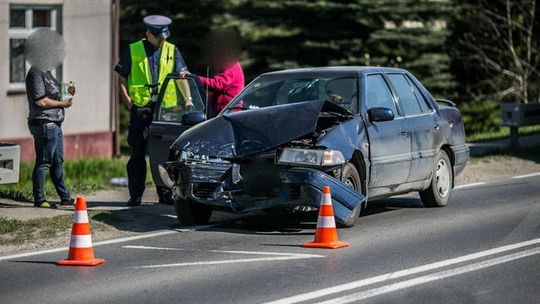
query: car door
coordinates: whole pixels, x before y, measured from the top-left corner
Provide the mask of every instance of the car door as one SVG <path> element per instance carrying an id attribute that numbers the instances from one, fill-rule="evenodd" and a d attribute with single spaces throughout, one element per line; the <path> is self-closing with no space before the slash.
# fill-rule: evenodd
<path id="1" fill-rule="evenodd" d="M 165 163 L 168 159 L 169 153 L 169 148 L 179 135 L 191 126 L 182 124 L 182 116 L 188 112 L 204 112 L 206 108 L 200 95 L 194 80 L 190 78 L 183 79 L 173 76 L 169 76 L 165 80 L 155 106 L 154 117 L 153 121 L 150 126 L 149 134 L 148 151 L 152 176 L 156 186 L 165 187 L 158 170 L 158 165 Z M 184 96 L 181 81 L 187 81 L 189 85 L 194 107 L 187 109 L 185 107 Z M 163 98 L 167 87 L 171 88 L 170 81 L 173 84 L 176 97 L 174 102 L 163 103 Z"/>
<path id="2" fill-rule="evenodd" d="M 395 190 L 395 186 L 406 182 L 409 173 L 411 156 L 410 143 L 410 139 L 405 121 L 398 111 L 394 98 L 388 85 L 382 74 L 370 74 L 365 76 L 364 105 L 367 111 L 372 108 L 387 108 L 392 110 L 394 114 L 394 120 L 373 122 L 368 119 L 366 125 L 369 139 L 369 143 L 371 170 L 369 183 L 370 195 L 374 196 L 387 194 L 391 193 Z"/>
<path id="3" fill-rule="evenodd" d="M 431 173 L 434 159 L 438 152 L 438 142 L 440 142 L 441 134 L 440 126 L 435 112 L 409 76 L 403 73 L 389 73 L 387 76 L 398 98 L 398 102 L 403 112 L 411 138 L 411 168 L 407 182 L 415 182 L 428 179 Z"/>

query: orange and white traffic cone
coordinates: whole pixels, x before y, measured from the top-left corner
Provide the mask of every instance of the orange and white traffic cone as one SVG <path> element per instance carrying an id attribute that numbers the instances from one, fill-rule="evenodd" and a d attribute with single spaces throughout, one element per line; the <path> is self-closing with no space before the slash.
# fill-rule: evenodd
<path id="1" fill-rule="evenodd" d="M 91 231 L 88 217 L 86 200 L 81 196 L 77 196 L 72 228 L 70 246 L 67 259 L 58 261 L 56 265 L 79 266 L 96 266 L 104 263 L 105 259 L 95 259 L 94 254 L 91 237 Z"/>
<path id="2" fill-rule="evenodd" d="M 330 190 L 330 186 L 324 186 L 322 198 L 320 206 L 314 241 L 312 242 L 303 244 L 303 247 L 334 249 L 349 246 L 349 243 L 345 242 L 340 242 L 338 238 L 334 215 Z"/>

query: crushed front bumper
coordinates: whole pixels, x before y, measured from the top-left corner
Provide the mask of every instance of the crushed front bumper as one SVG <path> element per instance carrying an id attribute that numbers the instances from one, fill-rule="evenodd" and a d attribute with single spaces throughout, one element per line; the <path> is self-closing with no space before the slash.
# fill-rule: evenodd
<path id="1" fill-rule="evenodd" d="M 227 162 L 211 163 L 197 163 L 193 164 L 177 162 L 173 165 L 169 163 L 169 172 L 173 171 L 177 181 L 176 185 L 173 189 L 175 196 L 212 206 L 217 209 L 240 213 L 264 209 L 280 209 L 298 206 L 306 206 L 319 207 L 322 195 L 322 189 L 325 185 L 330 187 L 336 221 L 341 222 L 346 222 L 352 214 L 352 211 L 365 201 L 365 197 L 347 186 L 337 179 L 321 171 L 311 168 L 280 166 L 275 165 L 270 169 L 258 170 L 256 177 L 250 172 L 242 172 L 239 165 Z"/>

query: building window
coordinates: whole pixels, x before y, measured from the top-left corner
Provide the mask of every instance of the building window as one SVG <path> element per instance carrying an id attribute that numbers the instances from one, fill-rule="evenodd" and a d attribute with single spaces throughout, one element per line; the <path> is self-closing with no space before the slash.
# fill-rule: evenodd
<path id="1" fill-rule="evenodd" d="M 24 89 L 24 82 L 26 74 L 30 67 L 26 61 L 24 55 L 24 43 L 26 39 L 35 29 L 42 28 L 50 28 L 60 32 L 59 23 L 59 12 L 60 10 L 58 6 L 32 6 L 10 5 L 9 24 L 9 62 L 10 66 L 9 73 L 9 88 L 15 90 Z M 53 71 L 53 75 L 58 76 L 60 71 Z"/>

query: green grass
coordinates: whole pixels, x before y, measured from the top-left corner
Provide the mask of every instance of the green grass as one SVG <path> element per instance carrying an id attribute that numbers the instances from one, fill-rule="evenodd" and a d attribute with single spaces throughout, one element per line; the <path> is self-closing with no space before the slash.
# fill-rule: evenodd
<path id="1" fill-rule="evenodd" d="M 500 161 L 511 158 L 517 158 L 535 161 L 540 163 L 540 147 L 524 147 L 512 150 L 510 148 L 503 150 L 496 150 L 479 156 L 471 157 L 468 163 L 474 163 L 490 161 Z"/>
<path id="2" fill-rule="evenodd" d="M 501 139 L 508 138 L 510 135 L 510 127 L 501 127 L 499 131 L 495 132 L 486 132 L 470 134 L 467 134 L 466 141 L 470 143 Z M 540 125 L 533 126 L 519 127 L 519 134 L 522 135 L 540 133 Z"/>
<path id="3" fill-rule="evenodd" d="M 25 220 L 7 219 L 0 216 L 0 245 L 23 245 L 27 243 L 32 243 L 36 242 L 40 244 L 46 244 L 47 241 L 62 235 L 66 236 L 66 241 L 69 242 L 70 231 L 72 224 L 72 214 L 59 215 L 54 217 Z M 108 229 L 101 219 L 107 219 L 110 221 L 119 221 L 118 217 L 111 214 L 111 211 L 89 211 L 92 231 Z"/>
<path id="4" fill-rule="evenodd" d="M 87 194 L 99 190 L 104 190 L 113 188 L 110 184 L 111 177 L 123 177 L 127 176 L 126 169 L 127 157 L 122 157 L 117 159 L 112 159 L 94 158 L 69 160 L 65 161 L 63 166 L 66 185 L 73 196 L 77 194 Z M 0 185 L 0 197 L 29 202 L 33 201 L 32 190 L 32 173 L 34 165 L 32 161 L 31 163 L 21 163 L 20 172 L 19 183 L 8 185 Z M 49 177 L 46 180 L 45 191 L 46 195 L 54 201 L 59 199 L 56 194 L 54 187 Z M 149 167 L 147 173 L 147 182 L 151 183 L 151 177 Z"/>
<path id="5" fill-rule="evenodd" d="M 72 219 L 72 215 L 61 215 L 57 217 L 36 219 L 24 221 L 12 219 L 0 218 L 0 245 L 21 245 L 28 242 L 41 241 L 44 243 L 49 239 L 53 238 L 59 234 L 68 231 L 70 227 Z"/>

